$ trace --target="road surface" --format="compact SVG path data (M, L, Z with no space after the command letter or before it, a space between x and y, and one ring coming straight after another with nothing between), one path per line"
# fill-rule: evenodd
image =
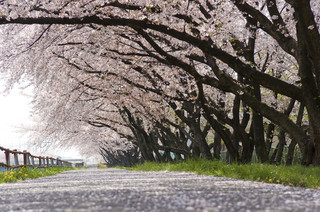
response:
M207 176L203 176L181 172L137 172L115 169L105 169L89 168L91 169L69 171L53 176L5 184L0 184L0 211L65 211L69 212L94 211L143 211L147 212L156 211L225 211L231 212L254 211L320 211L320 190L297 188L279 185Z

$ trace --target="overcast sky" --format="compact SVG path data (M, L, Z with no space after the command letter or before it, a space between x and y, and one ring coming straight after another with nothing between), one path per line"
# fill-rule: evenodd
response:
M3 88L0 84L0 146L11 149L24 150L30 151L33 154L38 155L39 153L28 145L28 138L19 132L19 127L23 124L31 124L32 122L30 115L31 115L31 109L30 104L31 98L27 94L31 92L30 89L23 91L17 88L17 87L12 90L9 95L4 96L1 92ZM48 152L49 156L61 156L64 158L70 157L73 158L81 158L77 150L73 149L69 150L64 150L62 151L52 150Z

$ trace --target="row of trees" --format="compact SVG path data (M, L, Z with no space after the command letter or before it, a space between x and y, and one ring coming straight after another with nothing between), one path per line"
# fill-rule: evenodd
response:
M302 156L301 163L305 165L313 164L320 165L320 89L320 36L319 31L320 13L320 3L315 0L222 0L131 1L63 0L57 1L40 1L20 2L0 1L1 73L7 78L8 87L22 79L26 79L35 87L34 107L38 121L36 140L43 141L60 140L63 145L74 144L87 148L100 146L100 152L107 158L109 142L123 138L135 144L144 160L159 161L181 160L191 157L220 158L221 147L225 146L231 160L245 163L251 161L254 150L260 162L279 163L283 157L283 149L288 145L287 164L292 164L294 152L298 150Z

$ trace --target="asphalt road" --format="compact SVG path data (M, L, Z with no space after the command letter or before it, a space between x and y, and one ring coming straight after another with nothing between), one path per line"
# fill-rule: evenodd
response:
M85 211L143 211L147 212L156 211L223 211L227 212L258 211L320 211L320 190L305 189L286 186L207 176L201 176L189 173L177 172L137 172L115 169L92 169L69 171L53 176L7 184L0 184L0 211L6 212L11 211L72 211L76 212Z

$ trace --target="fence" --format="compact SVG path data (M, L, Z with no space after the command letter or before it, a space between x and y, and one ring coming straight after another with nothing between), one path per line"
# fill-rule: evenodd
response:
M22 167L42 168L55 167L71 167L73 163L56 158L39 156L35 156L26 151L21 152L16 150L12 150L1 147L0 148L0 154L4 157L0 157L0 168L3 167L7 170Z

